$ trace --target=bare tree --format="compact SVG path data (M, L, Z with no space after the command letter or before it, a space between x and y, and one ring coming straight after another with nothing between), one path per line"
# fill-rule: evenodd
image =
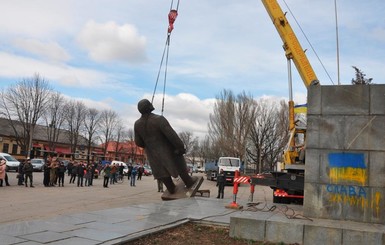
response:
M186 150L186 154L189 154L191 152L192 148L192 147L194 143L193 133L192 132L184 131L178 134L181 140L184 144Z
M22 152L26 157L30 157L32 145L32 140L36 124L47 108L48 104L48 100L51 89L48 82L38 74L36 74L32 77L23 79L15 85L10 87L1 93L1 99L0 106L2 115L9 119L10 124L14 132L17 143L22 148Z
M246 147L248 135L250 132L252 124L255 120L255 114L256 106L252 97L245 94L245 91L237 96L235 96L231 91L225 90L217 98L213 114L210 114L210 121L208 126L209 130L209 135L213 144L217 144L221 151L222 155L232 156L241 158L242 161L246 152Z
M121 147L121 142L127 141L129 132L126 130L122 123L118 121L116 125L114 134L116 143L115 146L115 160L116 158L117 160L119 155L122 155L119 153L123 153L127 150L125 148ZM122 160L123 159L119 159L120 160Z
M287 117L288 107L283 100L279 104L261 99L258 101L258 105L256 113L256 118L251 130L247 150L248 158L250 158L252 163L256 164L255 171L258 173L264 170L264 168L272 169L275 163L281 158L283 150L287 143L288 139L288 115Z
M117 127L118 119L118 115L115 111L109 110L103 110L101 114L101 118L100 123L101 127L100 130L101 135L100 136L104 145L104 150L103 148L104 156L106 156L109 141L113 140L113 133L116 127Z
M134 138L135 132L134 134L134 129L131 128L127 130L128 135L127 133L128 140L130 143L129 153L130 159L131 164L134 161L137 150L137 147L135 143Z
M205 160L205 162L209 161L209 162L217 160L221 155L221 153L219 145L215 142L212 141L211 137L208 136L208 135L200 142L199 147L200 148L199 151L200 157Z
M365 74L358 68L354 66L352 66L355 71L355 79L352 79L352 84L355 85L367 85L372 83L373 78L368 78L370 79L365 78L366 74Z
M46 130L48 142L49 149L55 149L56 143L58 142L61 129L65 119L64 107L66 103L66 101L62 94L58 92L52 92L49 97L49 105L45 111L43 115L43 120L46 126Z
M94 143L96 135L100 125L100 116L101 116L100 112L96 109L92 108L87 108L86 111L84 120L84 124L87 141L87 153L88 151L87 157L87 161L89 164L90 160L90 155L92 154L91 150L92 148L92 144Z
M184 143L186 150L186 156L190 161L191 159L193 166L195 163L195 158L197 157L199 149L199 144L198 137L194 137L192 132L184 131L180 133L179 132L179 136L183 143Z
M79 101L73 101L73 100L68 102L64 108L65 114L65 119L67 130L68 138L71 145L72 158L73 160L76 158L75 154L78 147L79 141L81 134L82 126L84 126L84 121L87 109L83 102Z

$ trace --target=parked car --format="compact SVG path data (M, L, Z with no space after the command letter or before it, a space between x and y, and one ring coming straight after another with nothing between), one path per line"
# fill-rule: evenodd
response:
M12 156L6 153L0 153L0 159L5 159L6 161L6 171L15 170L13 171L18 171L18 168L20 164L20 162Z
M147 176L152 175L152 170L150 166L146 165L142 166L144 167L144 175Z
M33 167L34 172L35 171L39 171L39 172L43 171L44 163L45 165L45 160L43 159L31 159L31 163Z

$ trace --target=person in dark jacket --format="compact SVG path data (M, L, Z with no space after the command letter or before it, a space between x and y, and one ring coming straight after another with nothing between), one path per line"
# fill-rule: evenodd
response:
M137 175L138 175L137 180L141 180L142 178L142 176L144 172L144 168L141 164L138 168Z
M24 181L24 173L23 169L24 165L24 161L23 161L19 164L18 171L18 185L21 186L23 185Z
M27 160L23 167L23 171L25 175L25 187L29 186L28 185L28 180L29 178L30 186L30 187L34 187L33 184L33 167L31 163L30 159L27 159Z
M74 162L71 170L71 174L70 183L69 181L70 185L72 182L74 185L76 178L77 174L77 170L78 164L77 162Z
M60 186L64 187L64 180L66 168L64 164L64 162L60 162L58 168L57 167L58 179L58 184L59 188Z
M216 186L218 187L218 193L217 198L219 198L223 199L224 197L224 190L226 182L226 177L225 177L223 169L221 169L217 176L217 182Z
M49 187L50 185L50 177L51 165L50 167L51 163L51 160L47 160L44 165L43 168L44 173L43 178L43 183L45 187Z
M104 174L103 186L104 188L108 188L108 184L110 176L111 168L109 164L106 164L106 165L103 170Z
M186 163L184 158L185 150L184 144L165 117L152 113L154 108L150 101L144 99L138 102L138 110L143 115L134 123L135 142L137 146L144 148L154 175L154 179L159 179L163 182L170 194L175 193L176 187L171 178L180 176L186 187L190 189L198 178L189 176Z
M83 181L86 168L84 164L82 163L84 162L80 162L77 167L77 178L78 176L77 184L78 188L79 186L83 187Z

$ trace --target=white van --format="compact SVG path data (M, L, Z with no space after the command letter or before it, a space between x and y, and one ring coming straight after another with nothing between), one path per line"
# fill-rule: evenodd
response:
M20 164L21 163L12 156L6 153L0 153L0 159L5 159L6 161L6 171L8 171L12 170L17 171Z
M116 160L112 161L110 165L116 164L114 165L118 166L123 165L124 169L123 167L123 174L126 175L128 174L128 168L127 164L121 161L117 161Z

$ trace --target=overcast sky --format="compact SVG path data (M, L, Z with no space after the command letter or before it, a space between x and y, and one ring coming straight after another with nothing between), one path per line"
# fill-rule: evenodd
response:
M165 44L171 0L10 0L0 2L0 89L4 89L24 78L32 77L36 73L48 80L54 89L71 98L83 100L88 106L100 109L110 108L118 112L128 128L133 128L134 121L140 116L136 109L137 102L144 97L151 100ZM207 130L208 117L215 98L224 89L232 90L236 95L244 91L257 99L263 97L280 99L288 97L287 66L281 40L264 7L260 0L180 0L179 13L171 39L169 54L166 90L165 115L177 131L190 131L201 137ZM341 84L350 84L355 74L351 66L358 66L375 84L384 83L385 71L385 4L384 0L337 0L339 31ZM334 0L285 0L317 53L317 58L292 16L288 13L287 18L295 31L322 85L337 84L337 63ZM293 66L293 90L296 104L306 103L306 89ZM162 71L155 99L156 112L160 114L164 74ZM278 0L284 12L289 11L284 1ZM320 59L333 81L329 79L318 59ZM174 9L178 0L174 0Z

